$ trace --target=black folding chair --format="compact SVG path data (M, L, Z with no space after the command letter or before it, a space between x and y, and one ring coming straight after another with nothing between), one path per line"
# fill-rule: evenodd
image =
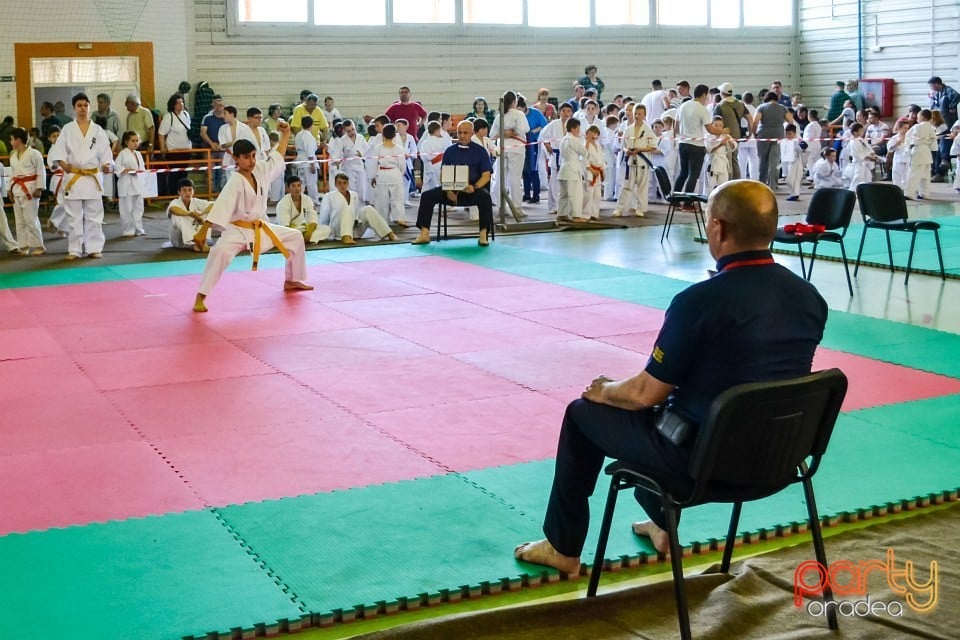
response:
M654 167L654 173L660 194L668 204L668 209L661 236L661 243L668 237L675 213L683 206L692 207L699 238L703 242L706 225L702 204L707 202L707 198L699 194L693 193L673 192L668 175L663 167Z
M931 220L909 220L903 191L899 186L888 183L865 183L857 186L857 197L864 225L853 275L857 275L868 229L881 229L885 231L889 263L891 272L895 271L893 261L890 232L895 231L911 233L911 240L904 284L908 283L911 270L917 234L919 230L933 231L939 263L941 279L945 280L945 273L939 233L940 224Z
M720 570L728 573L743 502L766 498L797 482L802 482L816 559L825 567L827 563L811 479L817 470L825 452L847 388L847 379L839 369L830 369L798 378L772 382L743 384L729 389L715 399L694 443L689 473L693 488L668 476L661 476L622 461L611 463L605 470L612 477L587 593L590 598L596 595L617 497L621 490L639 488L660 496L668 527L671 561L681 637L688 640L691 635L680 544L677 530L681 509L711 502L734 503ZM835 608L825 605L830 629L838 629ZM828 587L823 590L824 603L833 601L832 593Z
M787 233L782 227L777 230L773 242L796 245L799 253L802 274L805 279L810 281L818 247L820 242L833 242L839 245L850 296L854 296L844 244L844 239L852 217L856 199L854 193L846 189L834 188L822 188L815 191L808 205L805 222L809 225L819 225L824 227L826 231L815 233ZM805 267L803 248L804 243L813 243L809 267Z

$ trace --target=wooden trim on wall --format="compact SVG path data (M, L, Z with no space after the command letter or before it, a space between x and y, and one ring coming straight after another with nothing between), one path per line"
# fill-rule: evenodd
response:
M84 43L84 49L79 48L79 42L48 42L44 43L14 43L17 102L17 123L32 123L34 118L30 59L37 58L129 57L133 56L138 58L141 101L144 106L151 107L156 106L153 42L100 42ZM113 105L115 112L119 105Z

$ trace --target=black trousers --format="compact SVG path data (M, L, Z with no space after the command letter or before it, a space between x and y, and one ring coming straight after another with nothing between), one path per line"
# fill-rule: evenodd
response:
M704 146L699 146L681 142L678 146L679 167L679 172L674 185L674 191L681 192L692 192L694 191L702 169L705 158L706 151Z
M653 410L628 411L578 398L567 406L559 438L554 478L543 527L547 539L563 555L577 557L581 555L589 524L589 498L593 493L606 457L620 459L640 466L652 473L671 476L682 486L690 486L686 473L690 458L690 450L673 445L655 429ZM651 520L661 528L667 529L659 496L637 489L635 497Z
M493 225L492 200L489 191L485 189L479 189L472 193L462 192L457 192L457 199L456 203L451 202L442 188L438 187L421 193L416 224L418 228L430 230L434 208L442 201L446 202L448 206L477 206L479 213L479 228L489 232Z

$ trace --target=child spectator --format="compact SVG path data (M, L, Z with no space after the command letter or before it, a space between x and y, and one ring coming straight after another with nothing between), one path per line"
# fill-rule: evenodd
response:
M303 198L303 184L299 176L293 175L286 178L287 193L278 203L276 208L277 224L286 227L300 231L304 238L305 243L315 244L331 236L331 227L319 224L317 211L311 197ZM309 127L304 125L304 131L309 132Z
M786 201L798 201L804 172L804 165L802 157L802 144L797 135L797 125L788 123L785 128L785 137L779 141L780 148L781 168L789 193Z
M9 158L11 174L11 183L9 196L13 204L15 218L16 234L19 251L22 255L40 256L46 252L42 236L42 230L39 220L39 200L46 182L46 175L42 153L27 145L28 133L22 128L12 128L11 135L12 151ZM3 226L7 225L5 213L0 211L4 217ZM10 236L7 230L5 236Z
M302 184L305 188L309 198L316 204L320 199L318 186L319 174L319 164L317 160L318 145L314 134L312 130L313 120L310 116L303 116L301 120L302 127L299 132L295 135L294 144L296 151L296 164L299 177Z
M731 154L736 152L737 142L727 133L714 134L708 133L705 140L705 148L709 157L708 162L707 189L710 191L729 180L732 172ZM715 126L722 127L722 116L714 116L713 121Z
M892 160L891 179L894 184L905 190L910 160L910 156L906 141L906 137L911 125L908 120L902 118L896 122L894 129L894 134L887 143L888 154L892 154Z
M850 153L852 161L849 171L850 180L848 189L855 192L858 185L864 183L872 182L872 175L877 157L865 137L865 126L858 122L851 126Z
M427 123L426 134L421 139L419 145L419 153L424 165L421 190L426 191L441 186L440 179L440 169L442 161L443 153L449 145L445 141L441 135L441 124L437 121L431 121Z
M117 192L119 200L119 207L121 236L127 238L146 235L143 225L144 199L140 173L144 171L144 163L142 155L138 150L140 143L139 135L134 131L126 131L123 135L121 141L122 148L115 161L117 176Z
M169 203L166 211L169 222L169 242L172 247L184 249L191 249L196 252L209 252L212 230L207 232L205 244L201 247L196 245L194 238L213 206L213 202L194 197L194 184L187 178L181 178L177 184L178 197Z
M910 162L905 193L908 199L915 197L919 199L926 198L930 183L933 154L937 146L935 130L931 123L932 114L930 109L922 109L918 116L918 122L909 129L906 140L910 155Z
M580 122L574 118L570 118L566 124L566 133L560 144L560 157L558 213L558 219L572 220L574 222L585 222L587 218L583 217L584 183L583 159L588 154L580 135Z
M815 163L812 173L813 185L815 189L826 188L844 188L846 185L839 166L836 160L837 152L833 147L825 147L821 152L821 158Z
M586 141L585 145L586 153L584 160L586 167L586 175L584 183L584 193L583 216L590 219L600 220L599 210L606 164L604 157L604 152L599 143L600 129L597 125L590 125L587 129L585 137Z
M403 175L406 164L405 150L396 143L397 129L394 124L388 124L383 127L381 135L383 140L376 152L377 156L372 165L373 169L370 183L374 193L375 209L392 222L403 228L411 226L405 221L404 190Z

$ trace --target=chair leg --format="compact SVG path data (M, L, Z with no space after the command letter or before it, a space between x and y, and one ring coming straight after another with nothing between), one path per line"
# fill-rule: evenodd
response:
M696 207L694 215L697 227L699 239L704 242L705 238L706 223L704 213L698 201L695 206Z
M852 285L848 264L847 258L842 240L839 243L843 265L845 270L845 274L848 286L848 290L851 297L854 295ZM811 267L812 270L812 264Z
M936 229L934 229L934 235L937 251L941 276L941 280L945 280L945 273L941 247L939 236L939 231Z
M721 565L721 573L728 573L730 566L742 508L742 502L735 502L733 507L724 548Z
M802 250L802 243L798 243L797 247L799 255L801 266L801 272L804 279L809 281L809 277L807 273L804 260L804 254Z
M807 477L802 480L808 513L809 522L816 559L824 567L828 567L817 507L815 501L811 478ZM833 595L830 586L826 585L823 590L824 607L827 613L828 625L831 630L838 630L838 624L835 607L830 607L826 604L833 601Z
M911 236L911 240L910 247L908 255L908 260L906 268L906 273L904 281L905 286L908 282L912 265L912 258L913 258L917 233L915 228Z
M810 255L810 260L809 265L807 271L806 280L809 281L812 279L812 274L813 268L816 258L818 246L818 241L815 241Z
M620 486L620 477L615 473L611 481L601 526L588 586L587 597L592 597L596 596L603 565L606 547Z
M864 226L859 247L855 265L854 276L855 277L857 276L865 241L866 232L868 227Z
M673 502L672 497L667 493L663 493L663 507L668 527L671 563L681 640L692 640L689 616L689 611L683 574L682 555L678 537L678 527L679 513Z
M895 272L893 260L892 255L892 248L890 234L889 230L885 229L886 240L888 251L888 256L891 273Z
M661 235L661 244L669 234L669 229L672 223L672 220L675 208L675 205L671 203L668 207L668 209Z

